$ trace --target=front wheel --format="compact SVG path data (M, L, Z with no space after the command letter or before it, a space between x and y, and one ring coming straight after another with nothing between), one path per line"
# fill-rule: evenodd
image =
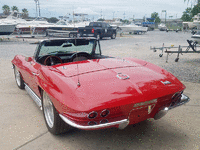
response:
M45 121L46 124L48 129L51 133L56 135L59 134L64 133L68 131L73 128L74 127L72 127L67 124L60 118L59 114L56 110L50 98L45 91L44 93L43 91L42 96L42 103L43 113Z
M25 88L24 81L22 78L22 77L19 71L15 65L14 68L15 80L17 85L20 89L24 89Z

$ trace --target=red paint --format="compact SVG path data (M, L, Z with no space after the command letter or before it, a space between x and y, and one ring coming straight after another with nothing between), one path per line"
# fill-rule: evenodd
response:
M132 58L126 58L126 60L118 59L115 58L105 59L88 60L79 62L68 63L52 66L44 66L37 63L34 59L29 62L25 60L25 57L17 55L13 60L12 63L19 68L19 70L24 80L40 98L39 87L47 92L58 112L62 114L79 124L86 125L91 120L87 117L90 112L95 111L98 113L97 117L92 120L98 123L103 119L106 119L110 122L128 118L130 119L130 124L134 124L152 117L161 109L170 105L173 94L184 90L185 86L175 77L172 74L161 68L145 61ZM148 104L143 107L137 107L140 109L134 109L134 104L152 100L153 99L158 99L151 113L148 114ZM117 77L118 72L129 76L130 79L122 80ZM100 115L104 109L108 109L110 112L107 117L103 118ZM164 85L161 81L168 81L172 83L168 85ZM39 75L33 76L32 72L33 72ZM78 78L80 82L80 86L78 86ZM77 71L77 63L79 68ZM65 66L66 69L61 68Z

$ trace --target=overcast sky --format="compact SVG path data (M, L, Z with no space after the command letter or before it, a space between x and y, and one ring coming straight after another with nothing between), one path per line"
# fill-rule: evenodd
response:
M167 19L169 16L173 16L173 18L180 18L183 12L187 7L191 7L191 3L184 2L184 0L39 0L41 13L41 17L54 17L63 16L69 13L72 14L73 12L78 13L87 13L89 18L98 18L102 15L105 19L111 19L114 17L112 16L124 19L124 16L126 19L133 18L143 18L144 16L149 17L151 16L151 13L156 12L159 14L160 18L164 18L165 14L166 13L162 13L162 9L167 11ZM16 5L20 11L24 8L28 9L29 16L36 17L36 6L34 0L0 0L0 13L3 13L2 6L7 5L11 7Z

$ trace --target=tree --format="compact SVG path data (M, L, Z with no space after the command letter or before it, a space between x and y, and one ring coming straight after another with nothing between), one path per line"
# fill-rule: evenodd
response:
M50 23L55 23L59 21L56 17L50 17L52 18L48 18L47 21Z
M129 24L129 20L125 19L126 20L122 20L120 21L126 24Z
M200 0L195 0L197 3L198 5L200 2ZM184 0L184 2L188 1L189 4L189 1L193 1L191 0Z
M159 17L157 12L155 12L151 14L151 18L155 18L155 23L160 23L161 21L161 19Z
M105 19L101 18L100 18L96 21L105 21Z
M10 11L10 7L7 5L3 5L5 6L2 6L3 13L6 15L8 15Z
M28 15L28 11L25 7L23 10L22 8L22 17L24 18L28 18L29 14Z
M183 12L183 14L181 18L183 21L191 21L192 19L193 13L192 15L192 11L191 13L192 9L188 7L189 8L185 8L187 9Z
M200 4L199 6L198 4L194 6L192 10L191 9L192 16L197 15L199 12L200 14Z
M19 11L17 6L13 6L11 9L13 10L11 11L15 11L19 12Z

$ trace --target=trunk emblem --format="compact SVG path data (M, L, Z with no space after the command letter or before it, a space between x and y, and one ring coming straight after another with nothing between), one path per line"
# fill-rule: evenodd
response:
M120 78L118 79L124 80L129 79L129 76L125 74L119 73L117 74L117 78Z
M171 84L171 82L167 81L163 81L165 82L161 81L161 83L163 83L165 85Z

